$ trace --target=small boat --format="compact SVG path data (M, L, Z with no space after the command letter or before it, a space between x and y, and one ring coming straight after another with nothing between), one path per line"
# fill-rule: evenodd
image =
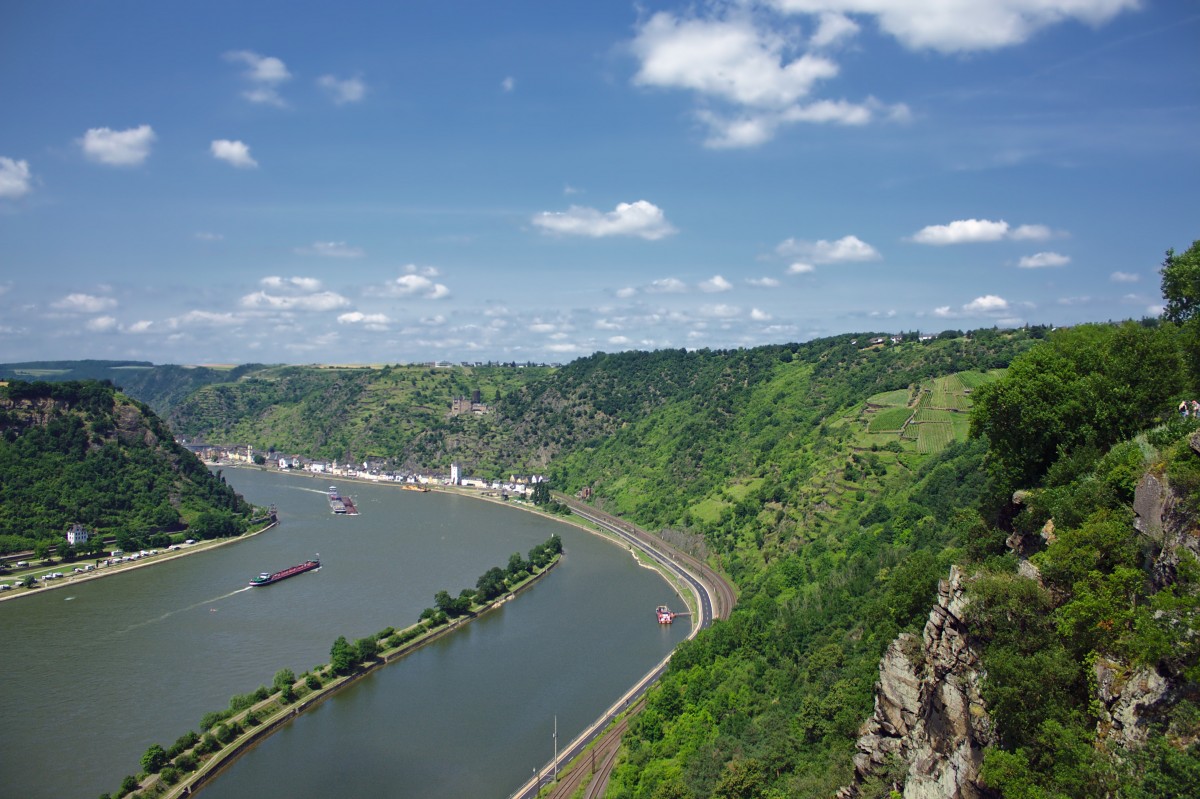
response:
M318 559L313 559L305 562L274 573L263 572L258 577L254 578L249 581L249 586L263 586L272 584L288 578L320 567L320 563Z
M661 605L656 608L656 616L659 624L672 624L675 614L665 605Z

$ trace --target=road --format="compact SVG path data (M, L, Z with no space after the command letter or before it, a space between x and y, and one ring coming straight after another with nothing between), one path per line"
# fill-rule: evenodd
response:
M554 782L556 765L567 764L581 755L587 746L598 739L587 760L576 763L570 773L561 779L549 795L550 799L567 799L576 793L585 777L591 776L585 797L601 797L616 758L622 736L631 717L642 710L644 694L664 673L671 659L668 655L560 752L557 762L546 765L512 795L512 799L533 799L545 785ZM688 586L697 599L698 610L689 639L711 624L714 618L727 619L736 601L736 594L731 584L702 561L675 549L637 526L564 495L555 495L556 500L568 505L575 514L596 525L643 552ZM618 716L623 717L613 725Z

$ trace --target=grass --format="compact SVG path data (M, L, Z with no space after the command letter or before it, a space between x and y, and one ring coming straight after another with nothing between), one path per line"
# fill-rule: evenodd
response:
M869 432L874 433L889 431L899 431L912 414L911 409L900 407L892 407L880 411L874 414L870 420L868 428Z
M911 396L911 392L908 388L881 393L872 396L867 399L867 405L882 406L905 406L909 403Z
M928 422L917 425L918 430L917 439L917 451L923 454L933 454L941 451L955 440L955 431L953 425L945 422Z

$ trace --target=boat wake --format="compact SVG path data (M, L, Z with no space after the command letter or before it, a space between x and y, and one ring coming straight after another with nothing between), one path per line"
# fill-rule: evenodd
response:
M175 615L218 602L246 591L250 590L251 586L245 586L222 595L209 599L201 601L180 609L167 612L157 617L131 625L116 633L120 635L145 626L163 621Z

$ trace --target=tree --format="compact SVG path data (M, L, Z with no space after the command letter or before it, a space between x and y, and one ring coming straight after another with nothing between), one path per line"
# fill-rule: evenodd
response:
M165 750L160 744L153 744L147 750L141 758L140 764L145 772L153 774L158 772L167 764L168 760Z
M1168 249L1161 270L1162 279L1161 284L1162 295L1165 302L1163 315L1166 320L1181 324L1188 322L1200 315L1200 240L1196 240L1186 252L1176 255L1174 249Z
M357 663L355 651L344 636L339 636L331 647L331 659L330 664L335 674L343 675L349 673Z
M549 503L551 499L549 485L545 480L534 483L532 494L532 500L535 505L540 506Z

